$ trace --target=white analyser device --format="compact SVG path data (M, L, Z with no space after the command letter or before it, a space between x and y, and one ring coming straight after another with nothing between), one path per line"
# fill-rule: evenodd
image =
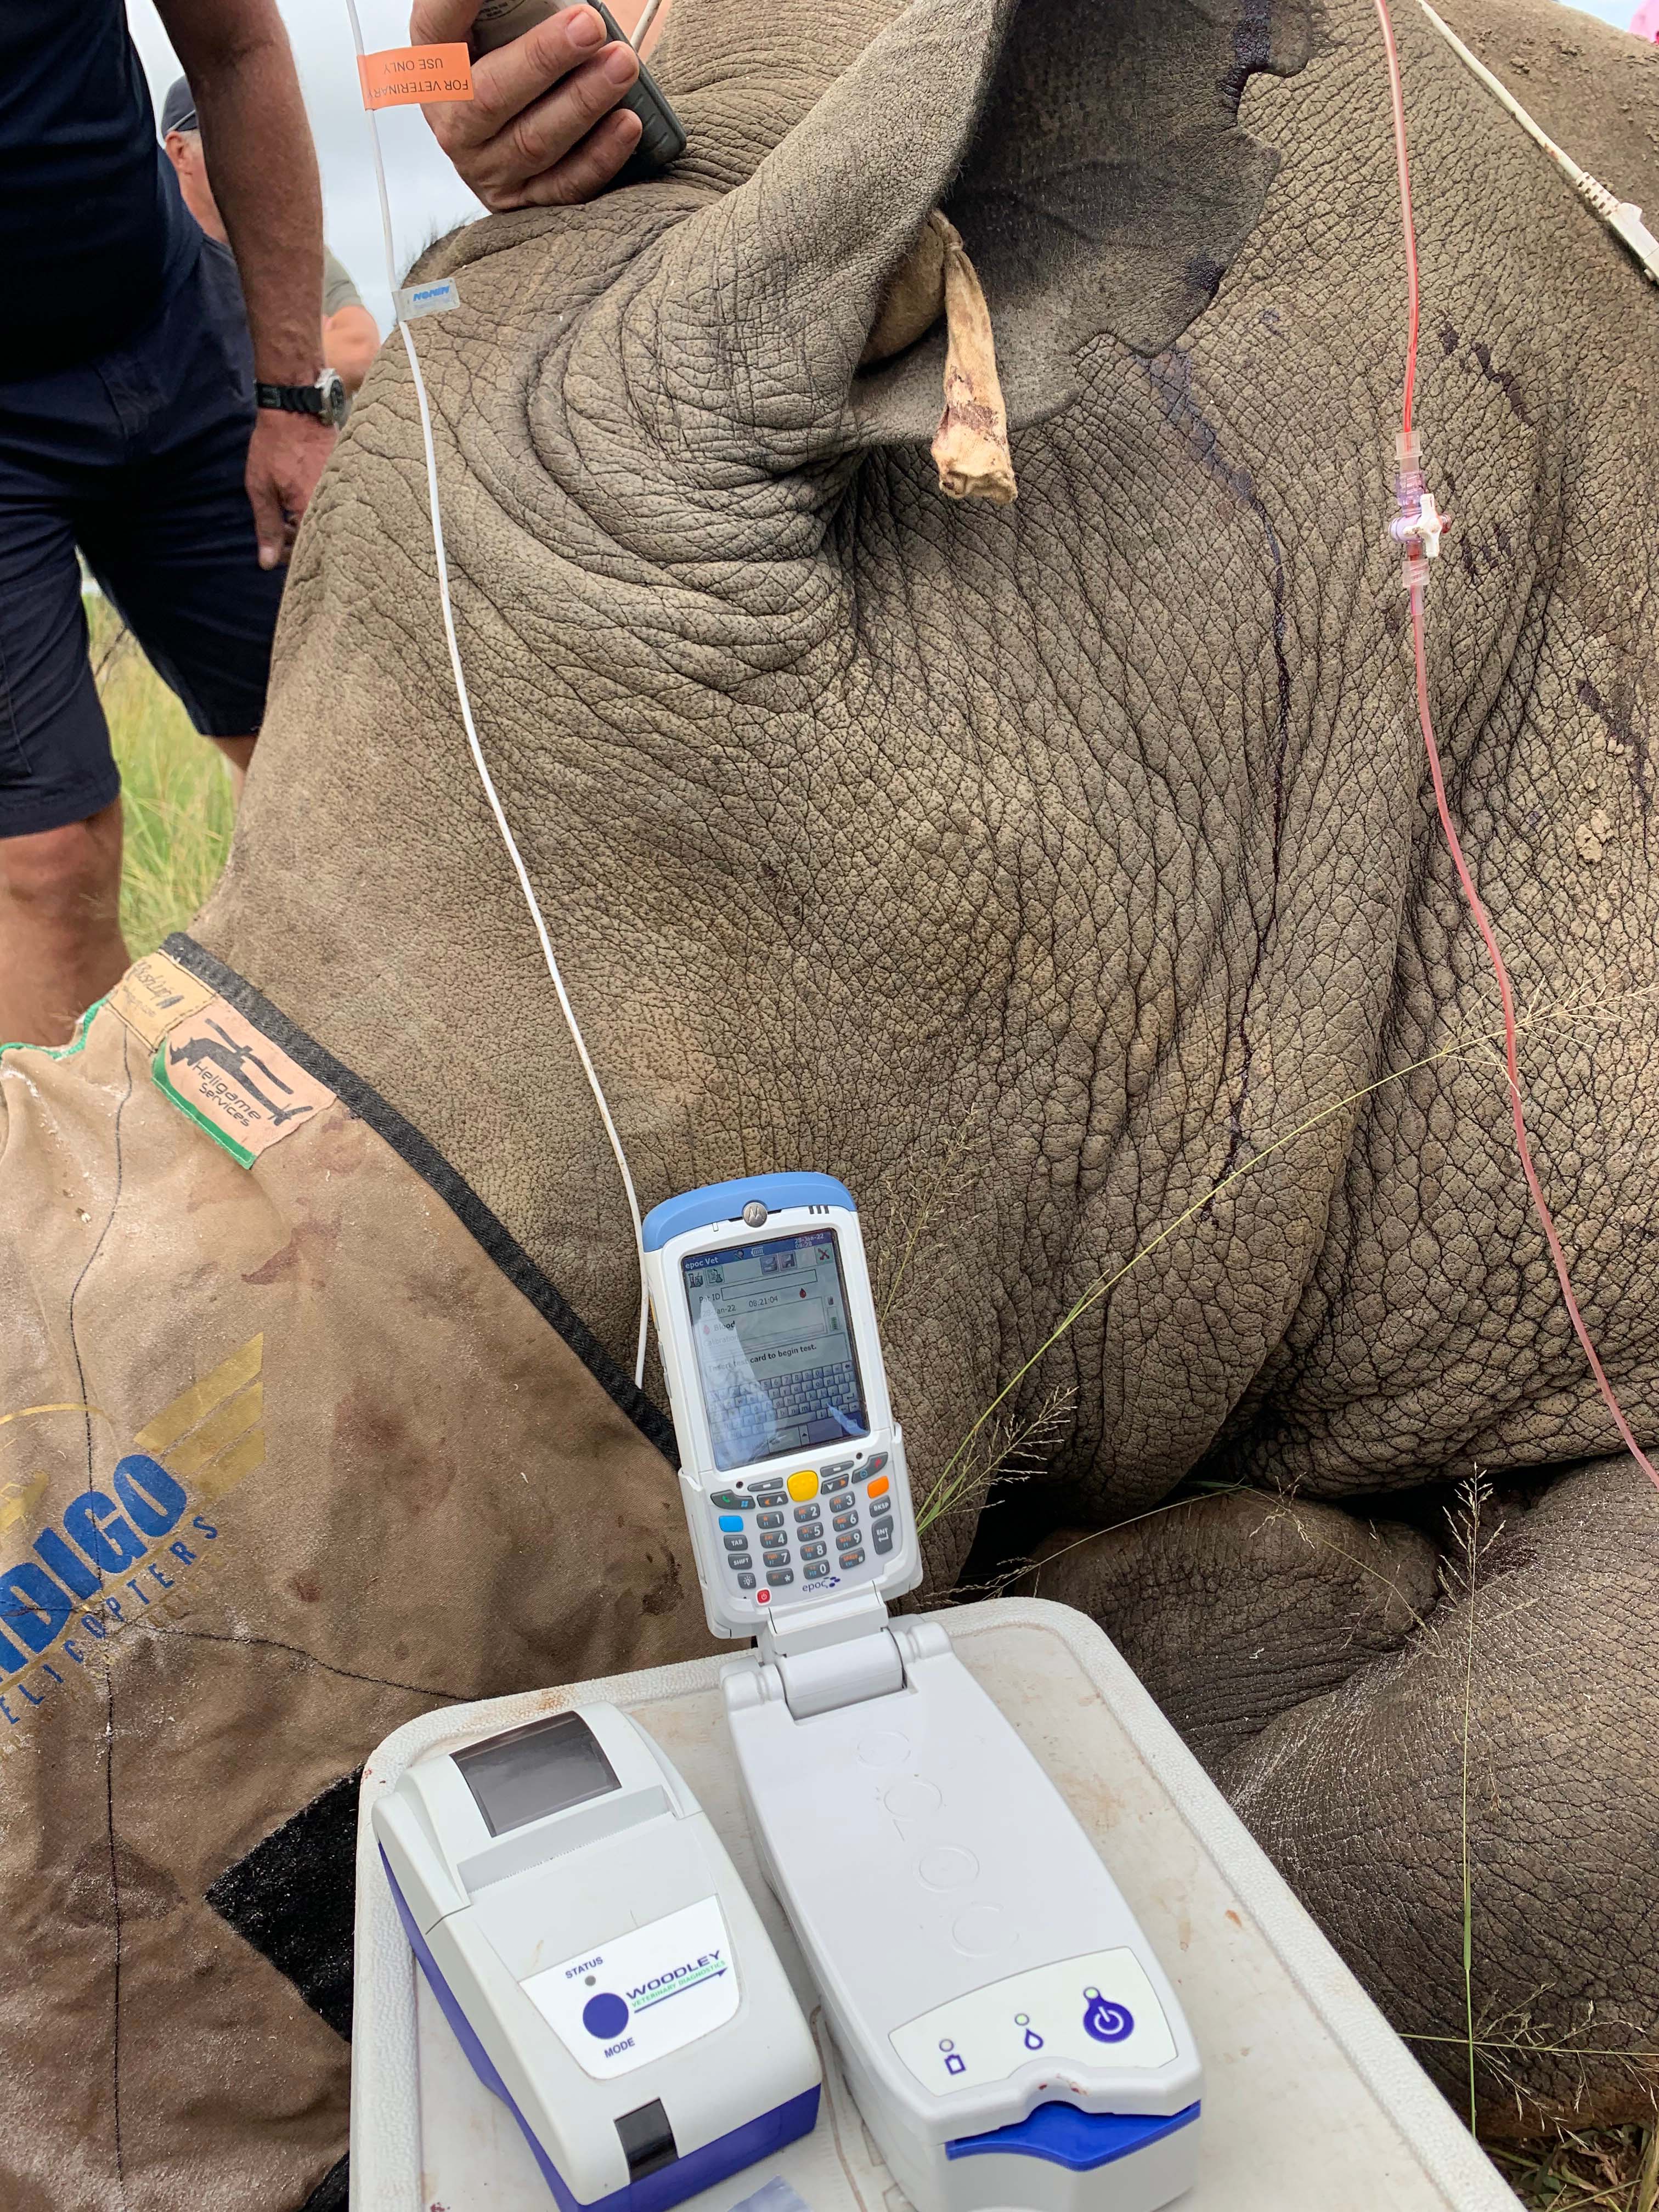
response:
M373 1808L373 1825L400 1919L432 1991L479 2079L509 2106L562 2212L659 2212L775 2151L815 2126L820 2091L817 2050L777 1956L727 1853L683 1779L652 1739L613 1706L594 1704L432 1751L414 1761Z
M728 1723L762 1864L798 1936L863 2119L916 2212L1155 2212L1192 2186L1197 2166L1201 2066L1177 1997L1115 1882L1054 1784L961 1662L935 1618L889 1620L884 1601L913 1589L922 1571L902 1440L892 1417L856 1208L844 1186L823 1174L744 1177L665 1201L643 1224L646 1270L682 1459L680 1478L710 1626L717 1636L756 1636L759 1650L723 1676Z

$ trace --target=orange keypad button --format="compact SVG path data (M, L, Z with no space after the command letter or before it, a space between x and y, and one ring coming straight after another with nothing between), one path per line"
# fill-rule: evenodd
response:
M872 1498L886 1493L890 1486L889 1479L884 1476L869 1483L867 1495Z

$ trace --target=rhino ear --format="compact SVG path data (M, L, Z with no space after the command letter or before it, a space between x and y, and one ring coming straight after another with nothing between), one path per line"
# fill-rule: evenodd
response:
M724 385L738 416L763 434L816 431L820 451L844 442L848 392L890 281L960 169L1018 0L914 0L902 9L852 0L860 31L885 11L889 17L827 85L776 146L701 216L678 227L664 243L672 320L694 340L690 372L700 404ZM682 40L667 76L670 92L696 105L694 33L705 27L696 9L672 33ZM744 152L717 144L712 181Z
M961 233L987 293L1011 423L1030 423L1057 410L1078 388L1077 356L1091 337L1105 332L1148 356L1168 348L1206 307L1261 212L1279 157L1239 126L1239 100L1254 73L1294 74L1312 51L1311 0L1021 0L1000 41L962 160L942 198L943 210ZM938 412L940 341L935 337L906 358L861 378L853 400L865 436L879 443L923 435Z

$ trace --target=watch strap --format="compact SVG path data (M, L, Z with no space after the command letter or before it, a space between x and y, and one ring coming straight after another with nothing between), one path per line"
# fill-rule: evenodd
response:
M261 408L279 410L320 416L325 409L323 395L317 384L300 385L285 385L255 382L256 404Z

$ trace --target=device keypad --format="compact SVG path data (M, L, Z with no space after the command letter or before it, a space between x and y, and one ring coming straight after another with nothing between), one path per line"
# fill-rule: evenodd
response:
M710 1504L721 1510L719 1522L727 1564L742 1591L757 1588L750 1529L759 1531L759 1547L768 1589L793 1585L799 1567L802 1582L815 1586L864 1565L870 1545L880 1563L895 1550L898 1522L894 1511L887 1453L874 1453L864 1465L848 1461L758 1480L742 1491L710 1492ZM825 1540L834 1530L835 1557ZM754 1515L748 1526L738 1516ZM866 1486L862 1499L857 1485Z

